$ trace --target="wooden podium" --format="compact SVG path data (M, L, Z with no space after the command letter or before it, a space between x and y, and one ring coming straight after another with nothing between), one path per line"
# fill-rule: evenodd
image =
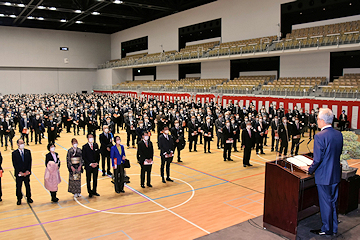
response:
M271 231L282 235L290 239L296 239L298 222L303 219L316 213L319 212L319 208L317 188L316 188L314 176L308 174L294 165L286 161L286 157L279 160L266 163L265 178L264 214L263 215L263 226ZM303 154L306 156L312 159L312 154Z

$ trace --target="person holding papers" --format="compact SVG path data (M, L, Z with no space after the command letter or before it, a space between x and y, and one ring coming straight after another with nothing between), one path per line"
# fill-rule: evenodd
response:
M308 166L300 167L304 170L307 170L309 174L315 173L315 182L317 186L322 224L321 229L311 230L312 233L319 235L336 235L338 230L337 208L339 185L341 178L340 157L343 147L343 138L342 134L331 126L334 116L332 111L328 108L320 108L317 120L317 124L321 130L319 133L314 136L314 145L313 162L310 167Z
M160 170L161 172L162 182L165 183L168 181L173 182L173 181L170 177L170 163L172 162L174 153L174 143L173 139L171 135L169 135L169 129L167 125L165 125L163 131L163 135L162 133L159 137L159 144L161 159L161 166ZM165 162L166 164L166 169L167 177L165 182L164 173Z
M234 135L232 126L231 125L229 120L226 120L225 125L225 126L222 131L223 132L223 136L224 148L223 155L224 161L228 160L229 161L233 161L231 158L231 151L234 139Z
M151 172L152 168L154 151L152 142L149 139L149 133L146 131L142 133L142 140L138 142L137 153L137 158L141 168L141 176L140 174L141 186L143 188L145 188L145 171L147 174L147 185L148 187L152 187L151 182Z

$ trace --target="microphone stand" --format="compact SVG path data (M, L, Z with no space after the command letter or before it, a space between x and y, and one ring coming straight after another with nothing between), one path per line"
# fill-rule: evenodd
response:
M311 153L312 154L308 146L309 144L313 139L310 139L307 144L307 149L308 147L309 153Z

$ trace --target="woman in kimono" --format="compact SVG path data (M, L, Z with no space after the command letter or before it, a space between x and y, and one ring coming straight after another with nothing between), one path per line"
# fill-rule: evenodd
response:
M78 148L78 143L77 139L74 138L71 140L72 146L68 151L67 156L67 164L69 172L69 183L68 192L74 194L74 197L80 197L81 189L81 174L83 171L82 167L83 165L82 152L80 148Z
M45 188L50 191L51 195L51 201L54 202L58 202L59 200L56 196L58 189L58 185L61 181L59 170L60 166L60 160L58 155L59 154L55 152L55 146L53 143L49 143L47 149L48 147L49 152L45 157L45 166L46 166L44 178L45 182Z

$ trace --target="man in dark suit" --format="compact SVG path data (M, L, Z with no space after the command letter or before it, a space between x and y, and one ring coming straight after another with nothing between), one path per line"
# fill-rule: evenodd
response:
M48 143L55 143L55 141L57 133L57 125L56 121L54 121L52 114L51 116L50 114L49 119L47 123L48 131L47 129L48 135Z
M1 176L0 178L0 203L2 200L2 191L1 180ZM0 170L3 171L2 165L2 161L3 159L0 151Z
M260 116L258 122L255 123L255 131L256 149L256 154L265 154L263 150L263 144L264 140L263 139L265 134L266 128L265 124L263 122L263 118L261 117Z
M285 156L287 155L288 149L288 143L290 139L291 133L291 128L289 128L289 125L287 120L286 117L283 117L283 122L280 124L279 125L278 131L279 135L280 146L279 155L283 154Z
M189 153L190 151L191 153L193 144L194 144L194 151L197 152L196 145L197 145L198 135L199 124L196 122L195 117L196 116L192 116L191 119L191 120L188 124L189 134L188 132L189 146Z
M247 122L246 124L246 128L242 130L242 136L241 140L242 146L244 150L243 159L243 165L244 167L249 166L253 166L249 163L251 155L251 150L254 145L255 134L252 129L252 125L251 122Z
M206 148L209 154L210 152L211 154L210 150L210 141L212 140L214 128L213 123L211 121L211 117L207 115L205 123L203 123L202 128L204 135L204 153L206 153Z
M135 148L136 132L137 121L136 120L133 115L132 111L129 111L128 115L125 119L126 130L127 134L127 143L128 149L130 146L130 136L132 139L132 147Z
M316 110L312 109L311 113L308 118L309 128L310 128L309 139L312 139L315 135L317 127L318 128L316 124L316 118L315 111ZM311 134L313 131L313 135Z
M319 110L319 114L317 118L317 123L321 130L314 138L314 156L312 165L310 166L303 167L304 170L308 170L309 174L313 174L315 171L315 182L317 186L322 223L321 229L315 230L311 230L311 232L320 235L331 235L336 234L338 230L337 207L339 184L341 180L340 155L341 155L343 146L343 137L341 133L331 127L333 119L333 112L328 108L323 108Z
M232 127L229 120L226 120L225 125L222 131L223 132L223 136L224 148L223 155L224 161L228 160L229 161L233 161L231 158L231 150L234 139L234 135Z
M145 171L147 174L147 185L148 187L152 187L151 182L151 172L152 168L154 151L152 142L149 140L149 136L147 131L142 132L142 138L143 139L138 142L137 155L137 160L141 167L141 173L140 177L141 181L141 187L145 189Z
M26 138L26 143L28 147L29 145L29 134L31 123L29 117L28 119L25 112L22 116L22 118L20 120L19 131L21 135L21 138L25 141Z
M345 130L346 123L348 122L347 117L346 113L345 115L345 111L344 109L339 117L339 125L340 131L341 131Z
M272 137L271 152L275 151L274 150L274 148L277 153L278 151L279 139L278 130L279 124L280 124L278 116L275 116L271 123Z
M173 139L171 135L169 135L169 131L168 126L165 125L164 129L163 130L163 134L160 135L159 140L159 144L161 159L161 166L160 170L161 172L162 182L165 183L168 181L173 182L173 181L170 177L170 163L171 163L173 159L174 145ZM164 168L166 162L166 169L167 177L165 182L164 173Z
M301 138L301 134L303 130L303 125L304 124L300 123L298 116L297 118L296 116L295 121L292 125L291 123L291 132L292 140L291 151L291 155L293 155L295 153L295 155L298 155L299 147L299 143ZM295 152L294 151L295 148Z
M27 202L29 203L33 203L33 200L31 198L30 177L32 164L32 158L30 150L26 149L24 149L24 140L20 139L17 141L18 147L18 149L12 152L12 160L14 168L14 174L16 178L16 187L17 205L21 205L22 193L21 189L22 187L22 183L23 181L26 189L26 194Z
M108 175L112 175L111 171L110 170L110 149L112 146L112 140L111 135L109 131L109 127L106 125L104 125L103 128L103 134L102 132L99 136L100 144L100 149L102 164L102 172L103 172L102 176L106 176L106 172ZM107 161L107 172L105 170L105 167Z
M181 159L180 154L181 150L185 147L184 131L180 124L178 120L175 120L174 124L174 128L173 126L170 131L173 138L174 144L174 149L177 149L178 155L178 162L182 162Z
M101 196L96 192L97 186L97 181L99 165L100 155L100 151L97 143L94 143L94 137L92 134L88 134L87 137L88 141L89 142L82 146L82 155L86 172L87 189L89 194L89 198L93 197L93 195L97 196ZM93 176L93 187L91 190L91 176Z

